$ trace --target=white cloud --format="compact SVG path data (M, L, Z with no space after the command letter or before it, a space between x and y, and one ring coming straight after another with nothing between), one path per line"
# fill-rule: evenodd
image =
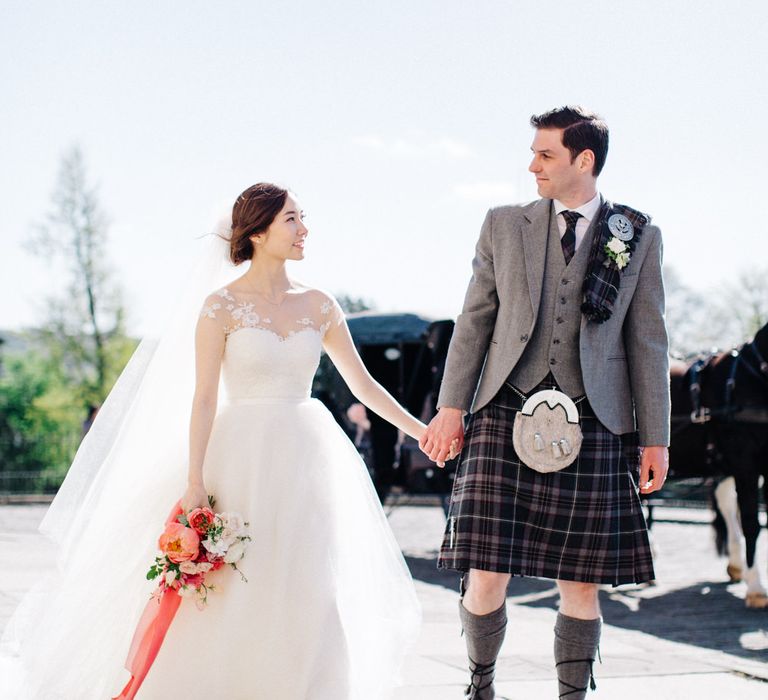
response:
M473 149L468 145L458 140L446 137L440 138L421 138L417 136L388 138L373 134L369 134L353 138L353 144L391 157L404 158L439 157L454 159L462 159L469 158L475 155Z

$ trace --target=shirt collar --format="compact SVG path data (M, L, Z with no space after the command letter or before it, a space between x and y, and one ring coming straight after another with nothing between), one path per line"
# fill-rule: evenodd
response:
M579 207L572 210L580 214L587 222L591 222L601 205L601 197L599 191L592 199ZM563 211L569 209L563 203L558 200L553 200L555 211L558 215Z

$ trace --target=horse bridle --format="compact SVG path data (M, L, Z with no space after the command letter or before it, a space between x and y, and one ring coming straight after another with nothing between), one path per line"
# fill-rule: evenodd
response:
M768 361L765 360L760 352L754 339L750 342L743 345L742 354L745 349L749 348L758 363L757 368L752 367L751 365L745 362L745 367L755 376L768 382Z
M732 415L734 410L732 406L732 397L736 382L736 375L739 364L753 376L762 382L768 387L768 362L763 358L754 340L742 345L741 350L735 349L731 352L733 359L725 389L725 405L723 411L726 415ZM744 355L744 350L750 350L758 363L757 368L752 366L748 360ZM762 414L765 411L758 411Z
M689 390L693 409L690 415L674 432L678 432L686 428L690 424L705 424L718 415L733 419L736 410L732 403L733 395L736 385L736 375L740 365L752 375L768 386L768 363L762 356L754 340L742 345L740 349L733 349L730 354L733 359L725 386L724 407L717 409L711 409L701 405L701 390L700 375L707 364L707 360L701 357L688 368L691 374ZM768 410L760 408L738 411L750 422L768 422ZM753 366L744 354L745 351L751 352L758 366ZM678 417L676 422L681 422Z

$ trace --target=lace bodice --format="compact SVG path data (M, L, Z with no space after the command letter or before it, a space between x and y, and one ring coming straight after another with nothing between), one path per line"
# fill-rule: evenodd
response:
M319 362L323 337L330 328L343 322L343 312L333 297L319 290L306 288L291 290L279 304L273 304L256 293L235 293L226 287L210 295L206 300L201 311L201 322L214 324L225 337L225 347L222 362L222 378L227 397L230 401L265 398L304 398L310 395L312 381Z

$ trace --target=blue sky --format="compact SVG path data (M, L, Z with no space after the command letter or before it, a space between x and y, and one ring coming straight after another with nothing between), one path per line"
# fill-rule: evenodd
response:
M61 290L62 272L42 255L32 256L22 248L34 222L44 219L62 152L79 142L112 222L109 255L115 278L124 288L131 330L139 333L173 296L189 266L193 238L209 230L241 190L256 181L273 180L293 187L309 216L308 258L290 271L310 284L371 299L381 309L413 310L440 317L454 317L460 309L479 226L489 206L535 198L529 163L530 115L564 103L580 103L602 113L611 127L611 151L599 186L608 197L650 212L665 234L666 262L691 286L707 290L744 268L766 262L762 224L768 143L765 136L768 4L761 2L542 2L422 0L308 2L53 2L5 0L0 5L0 215L0 329L33 325L46 296Z

